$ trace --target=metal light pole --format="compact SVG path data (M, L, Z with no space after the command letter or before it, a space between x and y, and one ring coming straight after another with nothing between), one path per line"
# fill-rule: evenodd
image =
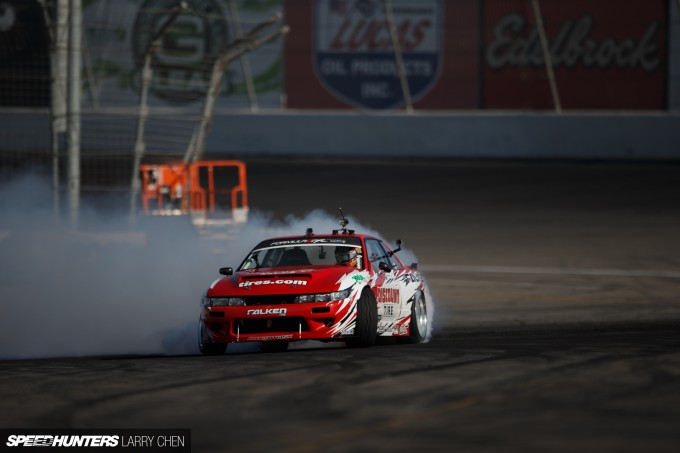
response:
M81 87L81 51L82 29L82 17L81 0L70 0L69 9L70 26L69 31L68 92L67 110L68 170L68 183L70 218L70 223L73 228L78 227L80 196L80 128L81 124L80 111Z
M412 100L410 90L407 79L401 46L398 37L395 24L392 4L391 0L384 0L384 4L386 16L392 44L395 56L397 68L404 100L406 112L411 113L413 112Z
M546 70L548 77L554 108L557 113L561 113L562 109L558 90L555 79L551 55L548 47L548 43L543 23L538 0L532 0L533 8L536 22L536 26L539 34Z
M60 223L60 192L59 159L62 146L67 129L67 123L66 119L67 111L66 105L68 56L68 26L69 0L57 0L55 14L56 24L51 18L48 4L46 0L39 0L42 10L49 38L50 50L51 93L50 112L52 164L52 179L53 207L55 222Z
M68 67L68 24L69 0L57 0L57 22L55 38L55 55L52 60L56 63L53 74L54 80L52 100L53 104L53 118L54 124L52 149L53 155L53 193L56 216L60 216L60 183L59 160L65 140L65 136L67 129L67 109L66 104Z

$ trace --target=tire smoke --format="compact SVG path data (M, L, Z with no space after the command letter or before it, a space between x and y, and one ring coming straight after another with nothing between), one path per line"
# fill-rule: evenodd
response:
M127 210L113 209L107 200L81 204L79 228L68 228L66 215L58 223L52 206L52 195L48 177L29 173L0 186L0 348L0 359L132 354L197 354L197 326L200 298L205 289L218 277L218 267L236 266L256 243L268 237L303 234L309 226L319 235L338 228L336 217L318 209L301 218L290 217L282 221L274 221L265 213L251 211L249 222L225 238L216 239L200 234L187 217L140 218L134 229L129 226ZM351 219L350 227L360 231L380 235ZM399 253L404 262L416 261L408 250Z

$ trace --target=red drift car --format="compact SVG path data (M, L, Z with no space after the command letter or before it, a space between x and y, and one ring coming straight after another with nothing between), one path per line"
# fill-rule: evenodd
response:
M341 219L342 230L334 230L331 235L315 236L309 228L305 236L274 238L263 241L254 248L236 271L228 267L219 270L225 276L215 281L205 293L199 325L199 345L201 353L211 355L224 353L229 342L262 342L264 350L276 351L285 350L290 342L301 340L342 341L352 347L374 345L377 336L396 337L406 342L417 343L424 341L428 333L428 320L426 302L430 295L423 277L416 269L416 263L406 267L394 254L401 249L399 240L393 252L380 239L346 230L347 220Z

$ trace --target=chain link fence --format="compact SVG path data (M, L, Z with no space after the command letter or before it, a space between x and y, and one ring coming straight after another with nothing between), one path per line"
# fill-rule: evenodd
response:
M230 128L229 115L313 110L405 112L412 103L412 111L555 111L558 103L564 112L621 111L669 111L679 106L678 4L677 0L619 1L614 12L610 1L508 0L229 0L82 0L81 135L82 191L129 191L140 116L144 113L144 162L165 162L184 159L200 122L215 59L223 48L278 11L292 30L287 37L267 43L232 62L221 81L212 128L221 131ZM58 64L52 56L59 38L58 0L4 0L0 2L0 178L6 179L24 168L40 167L48 175L57 167L62 189L65 183L67 153L64 134L51 134L50 113L56 111L53 85ZM145 58L153 46L146 108L141 104ZM175 17L156 44L154 38L174 13Z
M283 1L217 0L140 0L136 1L82 0L82 37L79 48L82 54L80 105L81 109L80 148L81 189L84 193L129 192L133 169L133 154L139 138L140 116L145 116L142 140L144 163L170 162L183 159L192 146L192 137L205 114L204 106L215 60L228 43L233 43L262 21L283 9ZM52 135L56 122L64 120L66 97L52 98L51 82L67 77L57 69L58 61L52 59L59 44L57 37L68 33L68 22L60 23L57 16L60 0L4 0L0 5L0 180L6 180L28 168L49 176L56 167L61 190L65 190L68 158L66 136L63 129ZM262 44L230 65L222 78L215 106L216 111L275 109L281 106L282 62L282 41L273 40ZM151 76L148 82L148 96L142 106L143 68L147 51L151 56ZM162 36L157 36L160 28L178 8L182 8ZM57 92L65 89L65 85L56 85Z

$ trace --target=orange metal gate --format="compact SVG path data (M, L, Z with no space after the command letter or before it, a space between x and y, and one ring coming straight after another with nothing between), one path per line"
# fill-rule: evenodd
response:
M205 161L193 163L148 164L140 165L140 170L142 177L142 207L145 214L152 215L192 215L196 219L203 219L204 223L210 220L219 220L229 223L241 223L247 221L248 205L248 192L245 162L233 160L221 160L219 161ZM235 177L227 177L226 171L236 171Z

